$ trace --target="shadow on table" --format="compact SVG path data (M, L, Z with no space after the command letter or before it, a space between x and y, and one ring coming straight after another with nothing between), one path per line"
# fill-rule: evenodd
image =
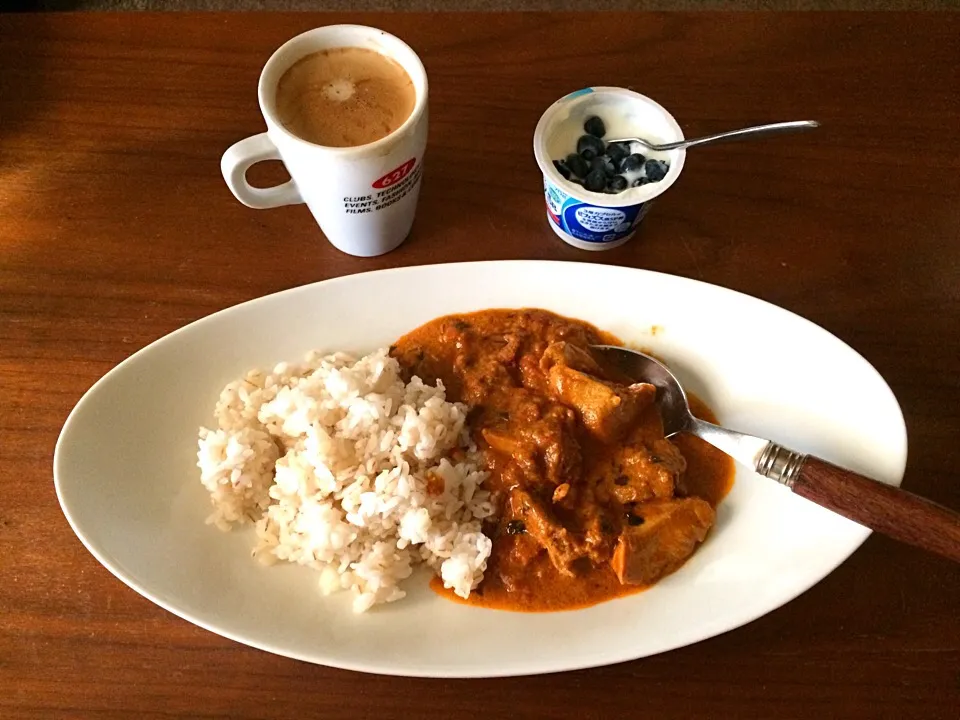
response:
M49 83L45 80L50 68L47 59L50 55L47 48L51 36L48 23L41 17L22 17L0 14L0 36L4 37L0 45L0 129L0 138L14 135L21 128L43 112L43 107L49 99ZM25 20L29 20L29 32L27 32ZM4 4L4 11L11 9Z
M46 11L67 11L82 10L88 3L83 2L83 0L9 0L0 7L0 13Z

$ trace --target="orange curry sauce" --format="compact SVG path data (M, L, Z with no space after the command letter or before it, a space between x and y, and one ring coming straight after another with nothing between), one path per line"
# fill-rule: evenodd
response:
M447 389L447 399L474 404L478 394L474 373L499 378L504 385L550 394L538 365L546 347L558 340L582 347L598 343L622 345L621 340L586 323L539 310L488 310L475 313L438 318L404 336L390 350L409 374L419 375L426 383L441 379ZM519 581L515 573L510 578L509 591L502 579L501 563L510 563L517 550L514 543L529 542L527 538L502 532L502 528L490 523L484 530L493 537L493 551L482 582L465 601L443 586L436 576L430 584L437 593L452 600L471 605L515 611L538 612L576 609L640 591L650 586L622 584L607 561L579 567L575 577L558 571L545 551L538 554L523 567ZM730 458L698 438L683 435L671 439L687 464L681 479L687 496L700 497L715 508L732 486L735 466ZM509 458L492 451L484 440L482 428L492 422L480 402L469 417L471 431L483 453L490 476L484 485L502 500L518 480ZM591 469L609 460L610 447L590 440L585 435L579 439L582 458L581 478L590 476ZM491 339L521 337L518 348L508 352L509 361L493 367L483 365L492 346ZM662 440L662 425L655 405L642 412L635 432ZM703 402L691 395L691 410L700 418L716 422L714 414ZM472 343L466 333L475 333L480 339ZM498 407L502 412L505 400L501 394Z

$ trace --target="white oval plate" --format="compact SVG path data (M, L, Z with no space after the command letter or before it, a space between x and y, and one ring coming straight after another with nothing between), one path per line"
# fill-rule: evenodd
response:
M82 542L101 563L131 588L178 616L225 637L281 655L348 669L409 676L472 677L529 674L589 667L643 657L693 643L743 625L791 600L830 573L866 539L868 531L738 467L734 488L720 506L716 529L686 565L648 591L574 612L522 614L460 606L432 594L422 574L409 580L407 599L354 616L347 596L320 597L314 572L295 566L263 568L250 558L251 531L220 532L203 523L210 507L195 466L197 427L210 421L220 388L250 368L298 358L309 349L369 351L440 315L486 308L536 306L588 321L666 359L686 385L709 403L725 425L775 440L898 485L906 461L906 433L900 409L889 387L863 358L828 332L787 311L739 293L679 277L595 264L507 261L402 268L345 277L285 291L216 313L162 338L114 368L88 391L68 418L57 444L54 462L55 483L63 511Z

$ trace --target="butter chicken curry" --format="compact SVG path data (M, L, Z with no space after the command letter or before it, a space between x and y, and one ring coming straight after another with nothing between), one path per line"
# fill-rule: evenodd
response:
M491 475L484 485L493 492L500 513L484 530L493 540L493 552L483 581L464 603L527 611L570 609L588 605L641 589L678 568L704 539L715 520L715 507L732 482L733 464L726 456L696 438L682 436L675 442L664 438L653 385L632 382L599 365L588 349L591 344L623 344L615 337L582 322L539 310L493 310L436 319L400 339L391 350L407 374L420 376L426 383L442 379L449 399L469 404L469 427ZM701 403L693 402L694 411L710 420L710 413ZM458 599L435 582L434 588L451 598Z

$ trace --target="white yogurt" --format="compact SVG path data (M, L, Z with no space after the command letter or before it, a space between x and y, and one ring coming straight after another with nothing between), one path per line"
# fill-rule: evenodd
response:
M534 153L543 174L548 219L553 230L568 243L582 249L599 250L619 246L630 239L649 208L651 201L674 183L682 170L685 158L685 150L676 150L663 153L639 150L646 158L664 160L670 164L667 173L662 180L612 194L592 192L563 178L553 165L553 160L564 158L576 149L577 140L584 134L583 125L588 117L595 115L603 119L607 130L604 138L640 137L656 143L684 140L682 131L672 116L652 99L627 89L610 87L593 87L571 93L549 107L538 122L534 137ZM641 173L631 173L627 180L637 179Z

